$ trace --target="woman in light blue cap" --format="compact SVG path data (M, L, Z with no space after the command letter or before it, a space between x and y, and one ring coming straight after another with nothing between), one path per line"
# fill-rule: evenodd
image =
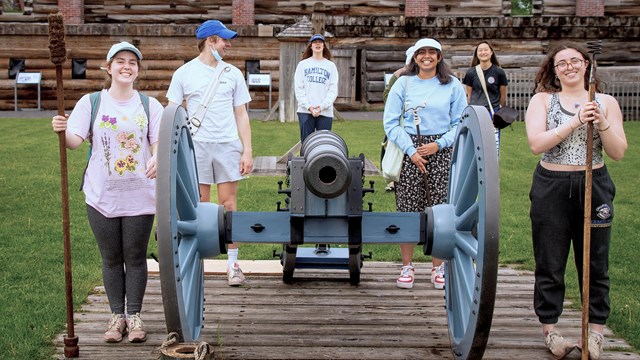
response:
M148 243L153 225L156 208L155 196L156 158L158 135L163 108L157 100L136 91L134 86L139 74L142 54L135 46L127 42L120 42L111 47L106 57L107 84L102 91L84 95L78 102L70 115L52 117L52 127L55 132L65 132L66 144L69 149L76 149L87 139L92 145L81 188L84 193L88 219L102 258L102 275L111 313L109 324L102 340L111 343L121 342L126 333L130 342L142 342L146 340L146 331L140 315L147 282L147 267L146 258Z

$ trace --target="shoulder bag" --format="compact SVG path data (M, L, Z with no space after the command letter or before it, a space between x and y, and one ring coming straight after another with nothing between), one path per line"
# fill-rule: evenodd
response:
M489 97L483 72L483 71L479 63L475 68L483 89L485 95L487 99L491 113L493 124L496 129L502 129L510 125L514 121L516 120L518 115L516 110L510 107L506 106L501 107L495 114Z
M385 140L383 143L383 147L385 150L381 163L381 169L384 179L388 182L395 182L399 180L400 175L402 168L404 155L405 155L401 148L396 145L393 141L389 141L385 136ZM403 118L405 110L405 104L399 118L400 127L404 129L403 124ZM408 75L405 82L405 86L403 94L403 105L408 85Z
M228 66L225 66L218 74L215 82L212 82L202 101L198 104L197 108L194 114L190 116L187 122L192 136L194 136L199 129L205 116L207 109L211 103L216 92L221 78L223 74L230 71L232 69ZM222 67L223 63L219 63L220 67Z

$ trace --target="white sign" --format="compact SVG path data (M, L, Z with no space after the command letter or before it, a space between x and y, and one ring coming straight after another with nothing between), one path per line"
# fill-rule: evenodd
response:
M249 86L270 86L271 84L271 74L248 74L248 79L247 81Z
M16 83L19 84L39 84L41 80L41 75L43 75L39 72L22 72L17 74L16 79Z

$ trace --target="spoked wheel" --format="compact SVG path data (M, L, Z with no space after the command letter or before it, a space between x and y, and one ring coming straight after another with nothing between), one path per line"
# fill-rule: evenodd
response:
M193 145L186 122L187 116L183 107L172 104L165 109L162 118L158 148L157 201L157 230L159 261L162 294L166 323L168 333L175 332L179 335L179 342L195 341L199 338L203 322L204 284L204 272L203 259L219 255L224 246L219 239L224 239L224 214L223 207L210 203L200 203L198 178Z
M498 262L499 218L500 207L498 163L494 132L488 112L484 107L470 106L464 110L456 137L451 163L447 204L433 206L434 238L432 256L447 260L445 275L446 306L451 343L454 356L458 359L481 359L486 348L492 320L495 300Z

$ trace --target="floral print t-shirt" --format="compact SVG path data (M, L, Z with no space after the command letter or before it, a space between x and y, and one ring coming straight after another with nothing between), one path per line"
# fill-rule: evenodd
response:
M107 90L102 90L100 104L92 129L92 150L84 180L83 190L85 194L87 204L93 207L106 217L116 217L155 214L155 179L148 179L145 175L146 164L151 157L150 144L158 142L158 134L163 107L155 98L149 98L149 111L151 119L148 119L137 91L129 100L120 101L110 96ZM79 100L70 116L67 130L87 140L91 115L91 105L89 93Z

